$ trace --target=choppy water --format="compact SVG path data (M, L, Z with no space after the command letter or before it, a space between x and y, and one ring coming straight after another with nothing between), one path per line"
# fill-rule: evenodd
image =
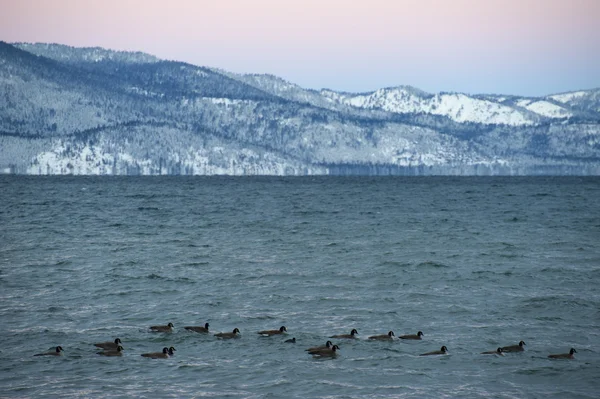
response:
M600 178L195 178L25 177L1 176L0 181L0 397L147 397L312 398L566 397L597 398L600 385ZM339 341L340 355L332 360L312 359L303 349L324 343L331 334L347 333L355 327L361 340ZM183 326L208 323L215 332L240 328L243 337L228 342L183 330ZM92 343L121 338L126 349L123 358L98 357ZM398 335L424 331L424 341L369 342L366 337L391 330ZM480 352L525 340L527 351L502 357L480 356ZM282 337L260 338L255 332L285 325L297 344L285 344ZM173 345L178 350L173 358L162 360L143 359L140 354ZM549 360L547 354L567 352L572 346L577 349L576 360ZM176 330L169 334L148 332L148 326L173 322ZM65 349L64 357L32 357L57 345ZM418 357L420 353L438 349L446 344L451 355L440 357Z

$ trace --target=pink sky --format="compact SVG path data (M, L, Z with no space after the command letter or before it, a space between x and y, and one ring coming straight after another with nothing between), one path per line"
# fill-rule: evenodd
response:
M148 0L0 0L0 40L11 42L52 42L76 46L98 46L113 49L143 51L159 57L246 73L271 73L308 88L329 88L347 91L365 91L396 85L412 85L427 91L458 91L472 93L495 93L540 95L572 90L600 87L600 0L346 0L172 0L168 1Z

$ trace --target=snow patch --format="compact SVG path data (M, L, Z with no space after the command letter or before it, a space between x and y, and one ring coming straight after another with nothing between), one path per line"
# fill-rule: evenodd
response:
M572 113L565 109L555 104L551 103L547 101L542 100L533 102L523 107L529 110L543 116L550 118L562 118L571 117Z
M487 100L470 97L459 93L439 94L429 96L402 88L381 89L369 94L359 95L345 94L324 90L322 94L340 103L362 108L372 109L377 108L390 112L405 114L406 113L422 113L446 116L457 122L472 122L486 124L502 124L514 126L533 125L535 122L529 118L527 114L519 111L511 107Z
M585 91L576 91L578 92L573 92L554 95L547 97L549 98L556 101L563 103L567 103L577 98L583 97L587 94L589 94Z

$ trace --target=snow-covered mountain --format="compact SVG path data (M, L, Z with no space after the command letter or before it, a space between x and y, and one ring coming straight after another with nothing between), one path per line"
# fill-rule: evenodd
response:
M521 98L513 96L493 96L487 95L473 96L461 93L443 93L431 94L410 86L404 86L380 89L374 92L359 94L338 92L326 89L319 91L305 89L272 75L238 75L230 73L229 76L271 93L294 101L305 102L326 108L348 111L348 107L383 111L401 114L424 114L444 116L460 123L502 124L512 126L531 126L545 121L569 118L574 115L567 101L558 101L552 96L544 98ZM580 92L581 96L587 92Z
M462 94L439 94L432 96L424 96L416 94L414 90L407 90L403 88L394 88L390 89L380 89L373 93L365 95L347 95L325 91L322 93L336 101L364 108L378 108L391 112L404 114L421 113L446 116L457 122L470 122L490 124L525 125L530 125L534 123L522 113L505 106L485 100L481 100Z
M0 42L0 171L7 173L40 174L217 174L244 175L387 174L600 174L600 132L599 89L558 94L541 98L453 93L430 94L408 86L383 89L370 93L355 94L323 90L309 90L271 75L240 75L215 69L159 59L143 53L119 52L97 48L79 48L50 44L8 44Z

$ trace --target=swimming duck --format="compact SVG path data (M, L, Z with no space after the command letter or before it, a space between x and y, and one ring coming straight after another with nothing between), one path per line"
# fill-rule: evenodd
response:
M120 339L118 338L115 339L115 340L111 342L111 341L99 343L94 344L96 347L104 349L116 349L122 343Z
M574 348L571 348L569 352L570 353L556 354L552 354L548 356L549 358L556 359L574 359L574 353L578 353L577 352Z
M281 326L278 330L267 330L259 331L258 334L266 336L270 336L275 335L282 334L287 332L287 330L285 326Z
M120 345L115 348L117 349L112 349L103 351L95 352L99 355L108 356L122 356L122 351L125 349Z
M175 354L173 353L177 350L172 346L170 346L168 352L170 356L172 356Z
M368 337L369 340L393 340L395 336L393 332L394 331L389 331L388 334L381 335L377 335Z
M237 328L233 328L235 329L231 332L221 333L214 334L216 337L226 339L232 338L236 338L239 336L240 330Z
M205 323L204 327L200 326L189 326L183 328L190 331L193 331L199 333L208 333L209 331L209 322Z
M325 349L330 349L333 345L332 341L330 341L328 340L325 345L321 346L312 347L305 350L306 351L310 352L313 351L317 351Z
M492 354L501 356L505 356L504 353L503 349L500 347L496 349L498 350L493 351L489 351L481 352L481 354Z
M444 355L448 353L448 351L446 346L442 346L440 350L438 351L434 351L421 354L420 356L437 355Z
M142 357L145 357L155 359L168 358L170 357L169 352L169 348L165 347L164 347L162 351L162 352L149 353L141 354Z
M169 325L164 326L166 325L151 326L150 329L151 330L154 332L172 332L172 328L175 326L171 322L167 324Z
M417 334L413 334L403 335L399 336L400 339L415 340L422 340L422 336L424 335L422 331L418 331L418 333Z
M337 356L337 351L339 350L339 346L338 345L334 345L330 348L322 349L314 351L307 352L315 357L333 357Z
M36 354L33 356L61 356L62 354L63 349L61 346L57 346L54 351L52 351Z
M502 347L503 352L507 353L508 352L515 352L524 351L524 346L526 345L524 341L520 341L518 345L514 345L510 346Z
M350 333L351 334L343 334L331 336L330 338L347 339L356 339L356 335L358 335L358 331L356 329L352 329Z
M294 336L293 338L285 340L284 342L287 343L296 343L296 339Z

